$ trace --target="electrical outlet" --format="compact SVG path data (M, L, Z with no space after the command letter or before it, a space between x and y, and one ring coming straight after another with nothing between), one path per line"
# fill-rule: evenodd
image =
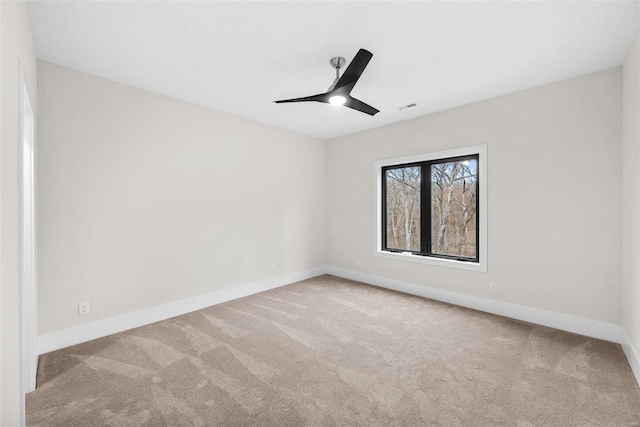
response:
M90 313L90 307L89 302L78 303L78 314L79 316L86 315Z
M355 262L356 266L360 266L361 264L361 263L360 259L356 259Z
M270 266L270 270L271 272L275 272L276 270L276 264L271 264Z
M498 286L497 282L491 282L490 285L490 291L493 292L497 292L498 290Z

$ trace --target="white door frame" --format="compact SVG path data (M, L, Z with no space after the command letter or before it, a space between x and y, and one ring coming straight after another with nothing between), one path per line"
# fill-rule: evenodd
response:
M20 234L21 260L21 284L22 314L21 318L22 328L22 373L23 393L25 394L35 390L38 358L37 345L37 304L36 259L35 198L35 153L36 149L35 136L35 117L28 91L27 79L23 67L21 67L22 83L20 90L22 99L21 120L20 190L21 200L20 210L21 224Z

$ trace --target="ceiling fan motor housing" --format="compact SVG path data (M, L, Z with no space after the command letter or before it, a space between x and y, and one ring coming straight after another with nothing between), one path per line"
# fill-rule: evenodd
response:
M341 68L345 65L346 61L345 58L341 57L335 57L330 60L330 63L333 68Z

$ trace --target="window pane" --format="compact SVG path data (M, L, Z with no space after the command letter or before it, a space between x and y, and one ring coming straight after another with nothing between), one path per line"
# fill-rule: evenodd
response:
M411 166L385 170L386 190L386 222L387 248L409 251L420 251L420 200L421 170L420 166Z
M458 161L434 164L431 168L431 225L432 229L431 244L431 250L433 254L447 255L468 258L477 258L476 228L477 224L476 218L477 180L477 157Z

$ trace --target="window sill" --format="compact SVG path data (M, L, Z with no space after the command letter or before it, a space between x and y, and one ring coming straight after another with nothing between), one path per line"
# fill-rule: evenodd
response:
M429 257L416 255L409 253L400 253L378 250L374 252L374 256L390 259L409 262L419 263L463 270L481 272L487 273L486 261L481 259L480 262L473 262L459 261L441 258Z

